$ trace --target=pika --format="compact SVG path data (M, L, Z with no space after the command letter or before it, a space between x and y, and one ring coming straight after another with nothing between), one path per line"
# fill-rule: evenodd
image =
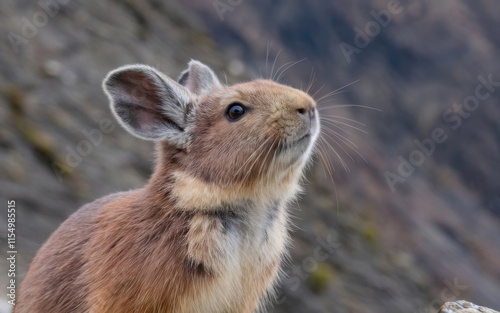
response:
M103 83L113 114L125 129L137 137L156 142L157 157L154 171L146 185L140 189L108 195L82 207L65 221L38 251L20 287L15 313L252 313L262 308L279 279L280 266L289 241L287 205L299 191L304 168L310 158L320 127L315 100L304 92L269 80L260 79L228 86L221 84L212 69L200 62L192 60L177 82L148 65L128 65L110 72Z

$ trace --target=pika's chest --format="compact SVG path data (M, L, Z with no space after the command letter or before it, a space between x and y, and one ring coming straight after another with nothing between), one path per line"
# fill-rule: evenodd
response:
M192 302L214 303L214 312L225 306L233 308L238 307L244 312L242 305L257 301L262 294L271 287L276 280L278 271L288 238L287 225L287 215L284 205L277 202L264 207L255 207L249 206L210 211L195 215L191 221L187 237L187 248L188 264L194 268L201 269L206 273L205 281L202 286L211 286L204 293L197 293L202 297Z
M272 262L283 253L287 239L287 215L284 205L276 202L263 207L256 207L249 205L234 207L225 207L196 214L191 219L186 239L188 260L191 264L203 267L209 273L220 273L224 268L227 272L228 266L238 268L262 266Z

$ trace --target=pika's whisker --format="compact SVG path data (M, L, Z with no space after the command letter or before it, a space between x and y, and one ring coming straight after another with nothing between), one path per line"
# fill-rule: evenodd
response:
M325 139L323 142L327 145L338 158L344 168L348 173L349 171L348 167L347 165L343 159L331 144ZM323 132L322 136L324 134Z
M266 164L267 158L269 154L274 146L275 142L276 142L277 138L275 138L270 148L267 152L265 156L264 155L264 159L261 163L261 165L258 172L257 176L260 177L262 170Z
M359 148L355 143L350 140L350 139L336 131L327 127L325 127L324 130L327 131L334 133L338 136L342 138L346 141L350 143L353 147L358 148ZM334 126L348 134L350 133L342 128L335 125L328 125L330 126Z
M275 76L279 74L282 68L289 65L289 64L293 64L295 62L293 61L289 62L288 62L284 64L279 67L271 78L271 80L276 81L278 80L275 80Z
M339 124L342 125L344 124L339 123L340 121L332 119L329 119L325 117L323 117L322 116L321 121L328 125L330 125L340 130L345 133L349 134L349 131L344 129L345 128L340 127ZM366 127L364 125L360 125L360 129L362 127Z
M332 170L332 166L333 166L326 155L326 151L325 153L324 148L321 144L325 139L321 136L320 139L320 145L319 143L316 147L315 152L317 152L319 157L321 160L327 171L327 172L332 180L333 180L333 176L334 168Z
M351 160L352 161L354 161L354 159L350 154L348 151L346 151L344 147L334 138L333 139L334 135L333 133L325 133L324 135L328 137L329 139L333 141L333 143L341 149Z
M304 91L307 93L309 93L310 90L313 86L316 80L315 77L315 72L313 67L311 71L310 79L307 89Z
M347 91L345 90L341 91L340 91L333 93L331 93L324 95L317 100L317 103L320 104L325 101L329 100L333 100L336 98L331 98L335 96L343 93Z
M322 160L323 163L326 168L327 172L329 175L331 182L333 183L334 191L336 206L337 214L339 214L339 205L337 189L333 173L335 172L335 167L333 163L330 160L324 146L321 144L327 144L326 140L323 136L319 136L319 144L316 146L318 150L316 151L320 154L318 154Z
M272 174L274 171L272 170L273 168L273 161L275 156L277 152L276 145L275 147L276 141L281 141L281 139L276 138L273 142L271 146L272 148L269 150L274 150L273 156L272 157L268 165L268 174ZM262 169L263 169L263 165L266 164L267 164L267 157L268 155L266 154L263 164L259 170L259 176ZM271 180L269 178L273 175L265 175L267 183L268 182ZM269 170L270 168L271 170Z
M275 66L278 58L282 50L283 49L280 49L277 54L273 63L271 70L271 77L270 75L271 81L273 76Z
M307 59L308 58L304 58L298 61L294 62L282 70L281 74L278 75L276 81L280 82L281 77L283 77L283 76L287 70L300 63ZM279 68L276 74L276 76L279 72Z
M266 73L268 73L268 62L270 49L272 45L270 42L268 42L266 50L266 64L265 62L266 69Z
M255 169L254 167L258 165L257 161L259 161L262 155L265 151L265 147L266 147L268 142L270 141L271 137L270 137L266 139L266 145L261 145L257 150L259 151L257 156L256 156L254 160L248 169L247 173L246 174L243 179L243 182L247 181L246 180ZM273 148L271 147L273 146L269 147L269 150Z
M312 98L315 98L316 94L320 92L325 85L324 83L318 90L311 95Z
M336 137L348 147L352 150L366 163L368 163L367 161L359 151L359 149L357 145L349 139L336 131L331 129L325 128L325 130L329 131L331 134L332 135Z
M340 119L349 121L362 126L367 126L364 123L357 121L353 119L341 116L335 115L326 115L324 114L321 116L332 119Z
M362 108L369 109L381 112L383 112L383 110L376 108L368 106L363 105L347 104L331 104L333 105L324 106L317 109L320 111L327 109L345 108L352 107Z
M255 153L259 154L261 149L265 145L269 142L271 138L269 137L261 143L261 144L247 159L244 164L243 164L235 175L235 177L237 177L239 173L243 170L248 163L253 160L255 163L258 158L259 157L254 158ZM253 165L249 167L250 170L250 172Z
M340 93L343 92L342 90L360 81L360 79L358 79L341 87L326 94L322 96L322 97L317 100L317 104L318 103L322 100L329 97Z
M360 128L344 122L336 120L332 120L325 117L321 117L322 121L326 122L324 123L329 123L334 125L337 124L345 125L346 126L357 130L363 133L368 134L369 134L368 132Z
M273 156L271 160L269 168L274 169L276 165L275 166L277 151L279 150L275 149L274 150ZM270 174L269 176L268 174L268 178L267 180L269 181ZM279 142L282 140L280 139L278 143L278 147L279 146Z

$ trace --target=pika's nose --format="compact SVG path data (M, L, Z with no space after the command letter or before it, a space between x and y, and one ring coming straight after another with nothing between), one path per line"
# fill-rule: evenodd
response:
M302 107L297 109L297 112L305 118L309 117L309 121L310 120L314 118L315 111L315 108L313 107Z

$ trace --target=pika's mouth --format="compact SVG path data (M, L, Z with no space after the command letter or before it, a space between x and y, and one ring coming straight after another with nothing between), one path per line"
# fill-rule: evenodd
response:
M295 134L291 136L285 141L283 145L282 150L290 150L295 151L301 153L307 150L310 144L314 141L316 137L316 133L319 131L314 119L311 124L305 129L301 129L298 134Z
M296 144L300 143L306 140L309 140L311 136L311 133L309 132L307 133L294 142Z
M285 145L290 149L293 149L299 147L307 146L311 140L312 136L311 130L310 132L309 130L308 132L301 136L297 139L293 139L289 140L288 144Z

